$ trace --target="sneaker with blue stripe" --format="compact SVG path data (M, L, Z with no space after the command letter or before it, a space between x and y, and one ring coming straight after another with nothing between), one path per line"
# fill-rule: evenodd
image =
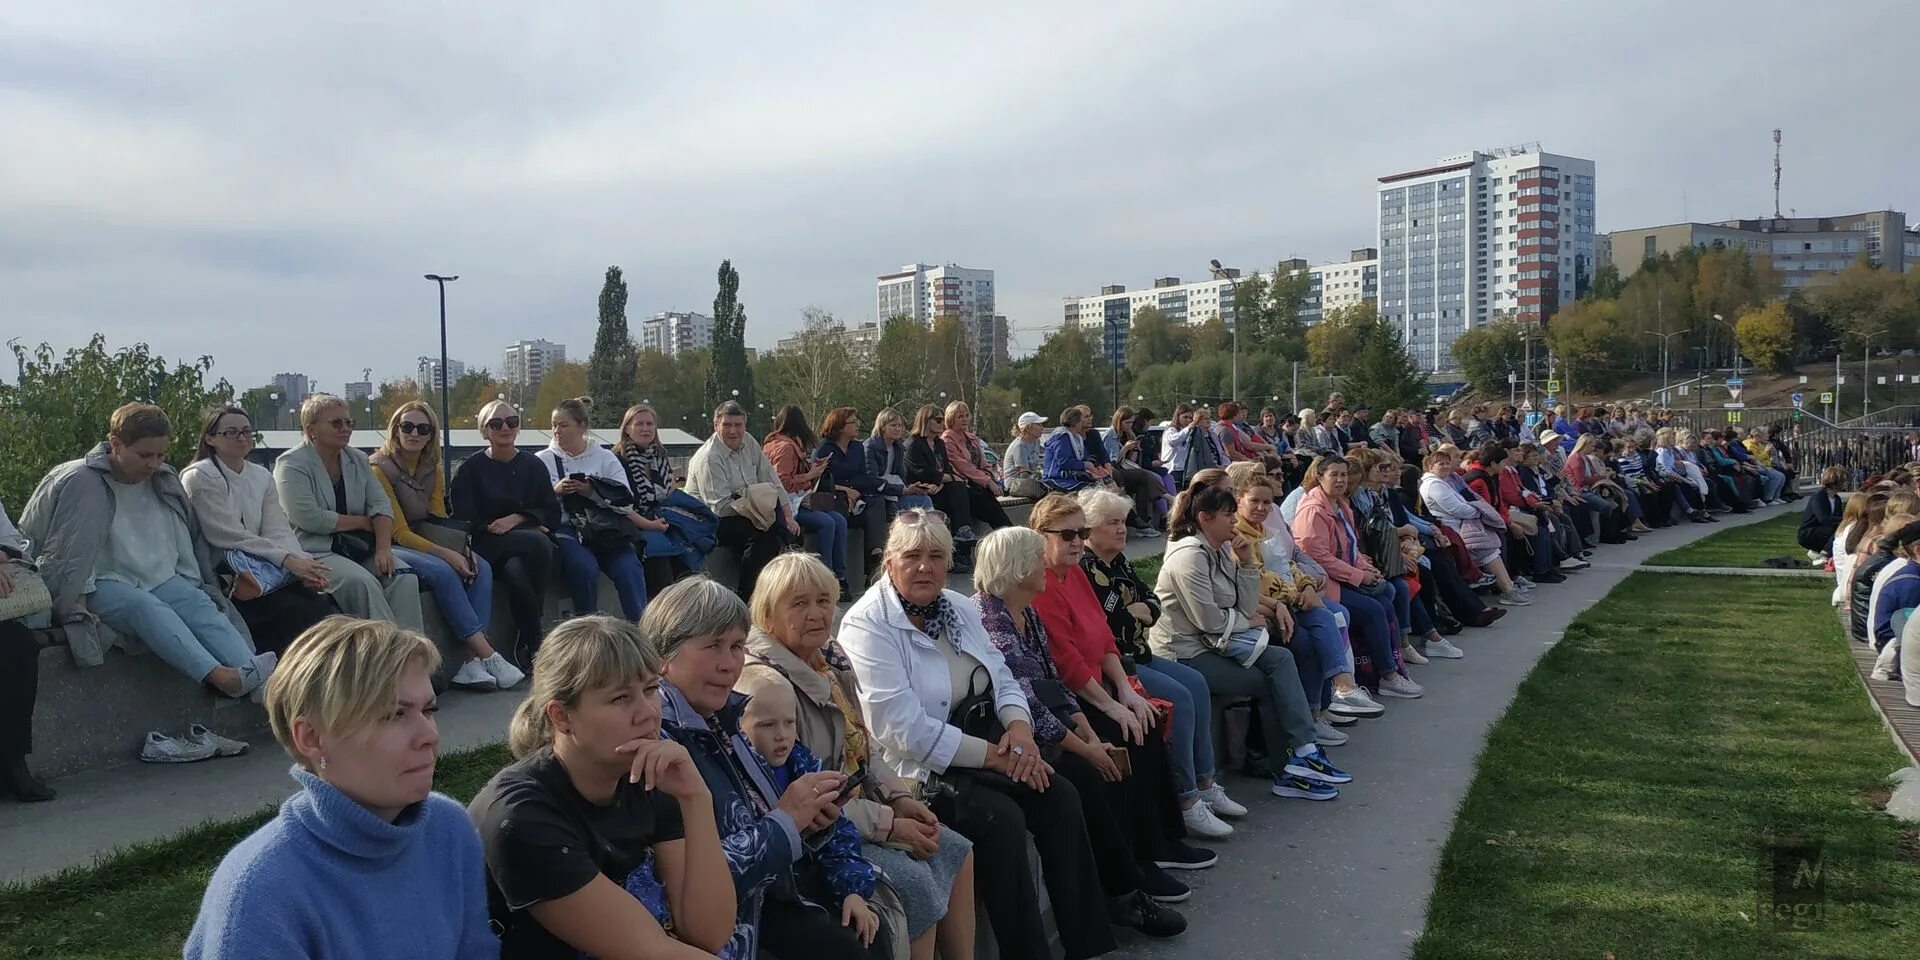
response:
M1275 796L1320 801L1333 800L1339 796L1339 792L1335 787L1318 781L1287 774L1275 779L1270 792Z
M1290 757L1283 770L1284 774L1290 775L1328 784L1349 784L1353 778L1328 762L1323 752L1316 746L1310 754Z

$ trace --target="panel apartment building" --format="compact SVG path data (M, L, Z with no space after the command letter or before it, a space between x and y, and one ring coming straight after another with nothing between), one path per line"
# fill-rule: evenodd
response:
M714 320L709 315L687 312L660 312L642 321L639 347L643 350L653 350L669 356L676 356L684 352L711 348Z
M1535 144L1448 156L1430 167L1379 177L1379 311L1383 319L1399 325L1408 349L1428 373L1457 370L1449 346L1461 332L1507 317L1538 323L1586 292L1596 268L1594 224L1595 169L1593 161L1548 153Z
M1601 265L1611 263L1624 278L1636 272L1645 260L1689 248L1727 248L1746 251L1750 257L1766 256L1779 276L1779 295L1817 286L1864 256L1872 265L1898 273L1920 268L1920 234L1909 229L1906 214L1890 209L1835 216L1742 219L1714 222L1691 222L1617 231L1607 234L1601 246Z
M551 368L566 360L566 349L564 345L541 339L515 341L506 346L503 352L501 379L505 382L525 386L531 386L540 383Z
M966 268L954 264L932 265L917 262L902 266L898 271L877 276L875 288L875 317L880 323L897 316L908 317L930 327L939 318L959 319L974 346L977 375L983 384L1008 357L1008 327L1006 317L996 312L995 270Z

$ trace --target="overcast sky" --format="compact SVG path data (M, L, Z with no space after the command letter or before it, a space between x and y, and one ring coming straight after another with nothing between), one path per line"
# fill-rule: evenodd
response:
M99 330L116 346L144 339L169 357L208 354L240 389L292 369L333 390L371 364L377 379L410 373L415 355L438 352L432 270L462 275L449 289L453 358L496 368L509 340L543 336L588 353L603 268L620 264L630 283L629 321L665 309L710 311L717 263L730 257L741 272L750 344L767 347L815 303L854 323L872 319L874 276L915 260L993 269L1021 352L1061 318L1060 298L1169 274L1198 279L1210 257L1252 269L1291 255L1329 261L1374 242L1375 178L1467 150L1539 140L1547 150L1596 160L1599 228L1760 215L1771 211L1771 129L1785 128L1784 205L1807 215L1916 207L1914 73L1898 65L1920 33L1920 2L1530 2L893 4L855 4L129 3L14 0L0 6L0 337L67 348Z

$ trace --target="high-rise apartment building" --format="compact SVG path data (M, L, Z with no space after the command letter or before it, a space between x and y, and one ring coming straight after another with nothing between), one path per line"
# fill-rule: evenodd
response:
M1456 370L1449 346L1462 331L1507 317L1539 323L1586 292L1595 269L1594 207L1595 183L1593 161L1547 153L1535 144L1449 156L1430 167L1379 177L1379 311L1382 318L1399 326L1408 349L1428 372Z
M1688 248L1727 248L1744 251L1751 257L1766 257L1778 276L1781 296L1822 283L1863 257L1872 265L1898 273L1920 268L1920 235L1909 230L1904 212L1881 210L1838 216L1742 219L1714 222L1692 222L1611 232L1601 245L1601 265L1612 264L1624 278L1635 273L1646 260Z
M1310 325L1333 311L1360 304L1376 302L1378 297L1378 251L1373 248L1358 248L1351 251L1347 261L1313 266L1309 270L1314 279L1313 292L1318 299L1316 315L1307 319Z
M639 345L642 350L651 350L674 357L686 351L711 348L715 321L711 316L689 312L660 312L642 321Z
M913 262L892 273L876 277L876 318L881 321L903 315L931 327L938 319L951 318L959 320L975 350L977 371L983 383L1005 358L1005 320L996 314L995 273L990 269L970 269L951 264L936 266Z
M288 372L275 374L272 379L273 392L278 394L281 408L287 410L297 409L301 402L313 392L310 379L306 374Z
M419 356L417 360L416 382L422 390L440 391L447 381L442 371L440 358L435 357ZM456 360L448 360L446 372L451 375L451 380L456 382L468 372L466 363Z
M501 377L504 382L525 386L537 385L553 365L566 361L566 349L564 345L541 339L515 341L504 348Z

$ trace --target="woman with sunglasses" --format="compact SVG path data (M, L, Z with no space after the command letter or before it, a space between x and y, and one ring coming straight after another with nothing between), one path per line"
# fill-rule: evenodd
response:
M966 484L953 469L943 437L944 417L940 407L928 404L920 407L914 418L912 436L907 440L904 480L910 484L936 488L931 496L938 513L946 522L955 544L953 573L971 573L971 551L977 536L972 523L971 505Z
M334 611L325 590L328 570L303 549L281 506L271 471L248 460L257 436L247 412L232 405L213 408L206 417L194 462L181 473L181 480L209 545L224 552L224 563L235 575L232 597L260 652L281 653L299 634Z
M370 458L376 477L394 506L394 553L406 562L432 593L442 617L455 637L463 642L470 655L450 680L454 685L478 690L511 689L523 679L525 674L492 648L486 633L492 608L493 568L484 557L437 543L422 533L423 527L448 518L440 446L434 441L439 428L428 404L415 400L400 406L391 417L385 442Z
M483 406L476 419L488 450L464 459L452 479L453 516L471 524L473 550L493 567L497 581L505 586L518 637L511 658L522 669L530 665L541 640L545 588L552 569L554 546L547 532L560 525L560 509L545 466L533 455L520 450L516 443L522 422L518 410L500 399Z

